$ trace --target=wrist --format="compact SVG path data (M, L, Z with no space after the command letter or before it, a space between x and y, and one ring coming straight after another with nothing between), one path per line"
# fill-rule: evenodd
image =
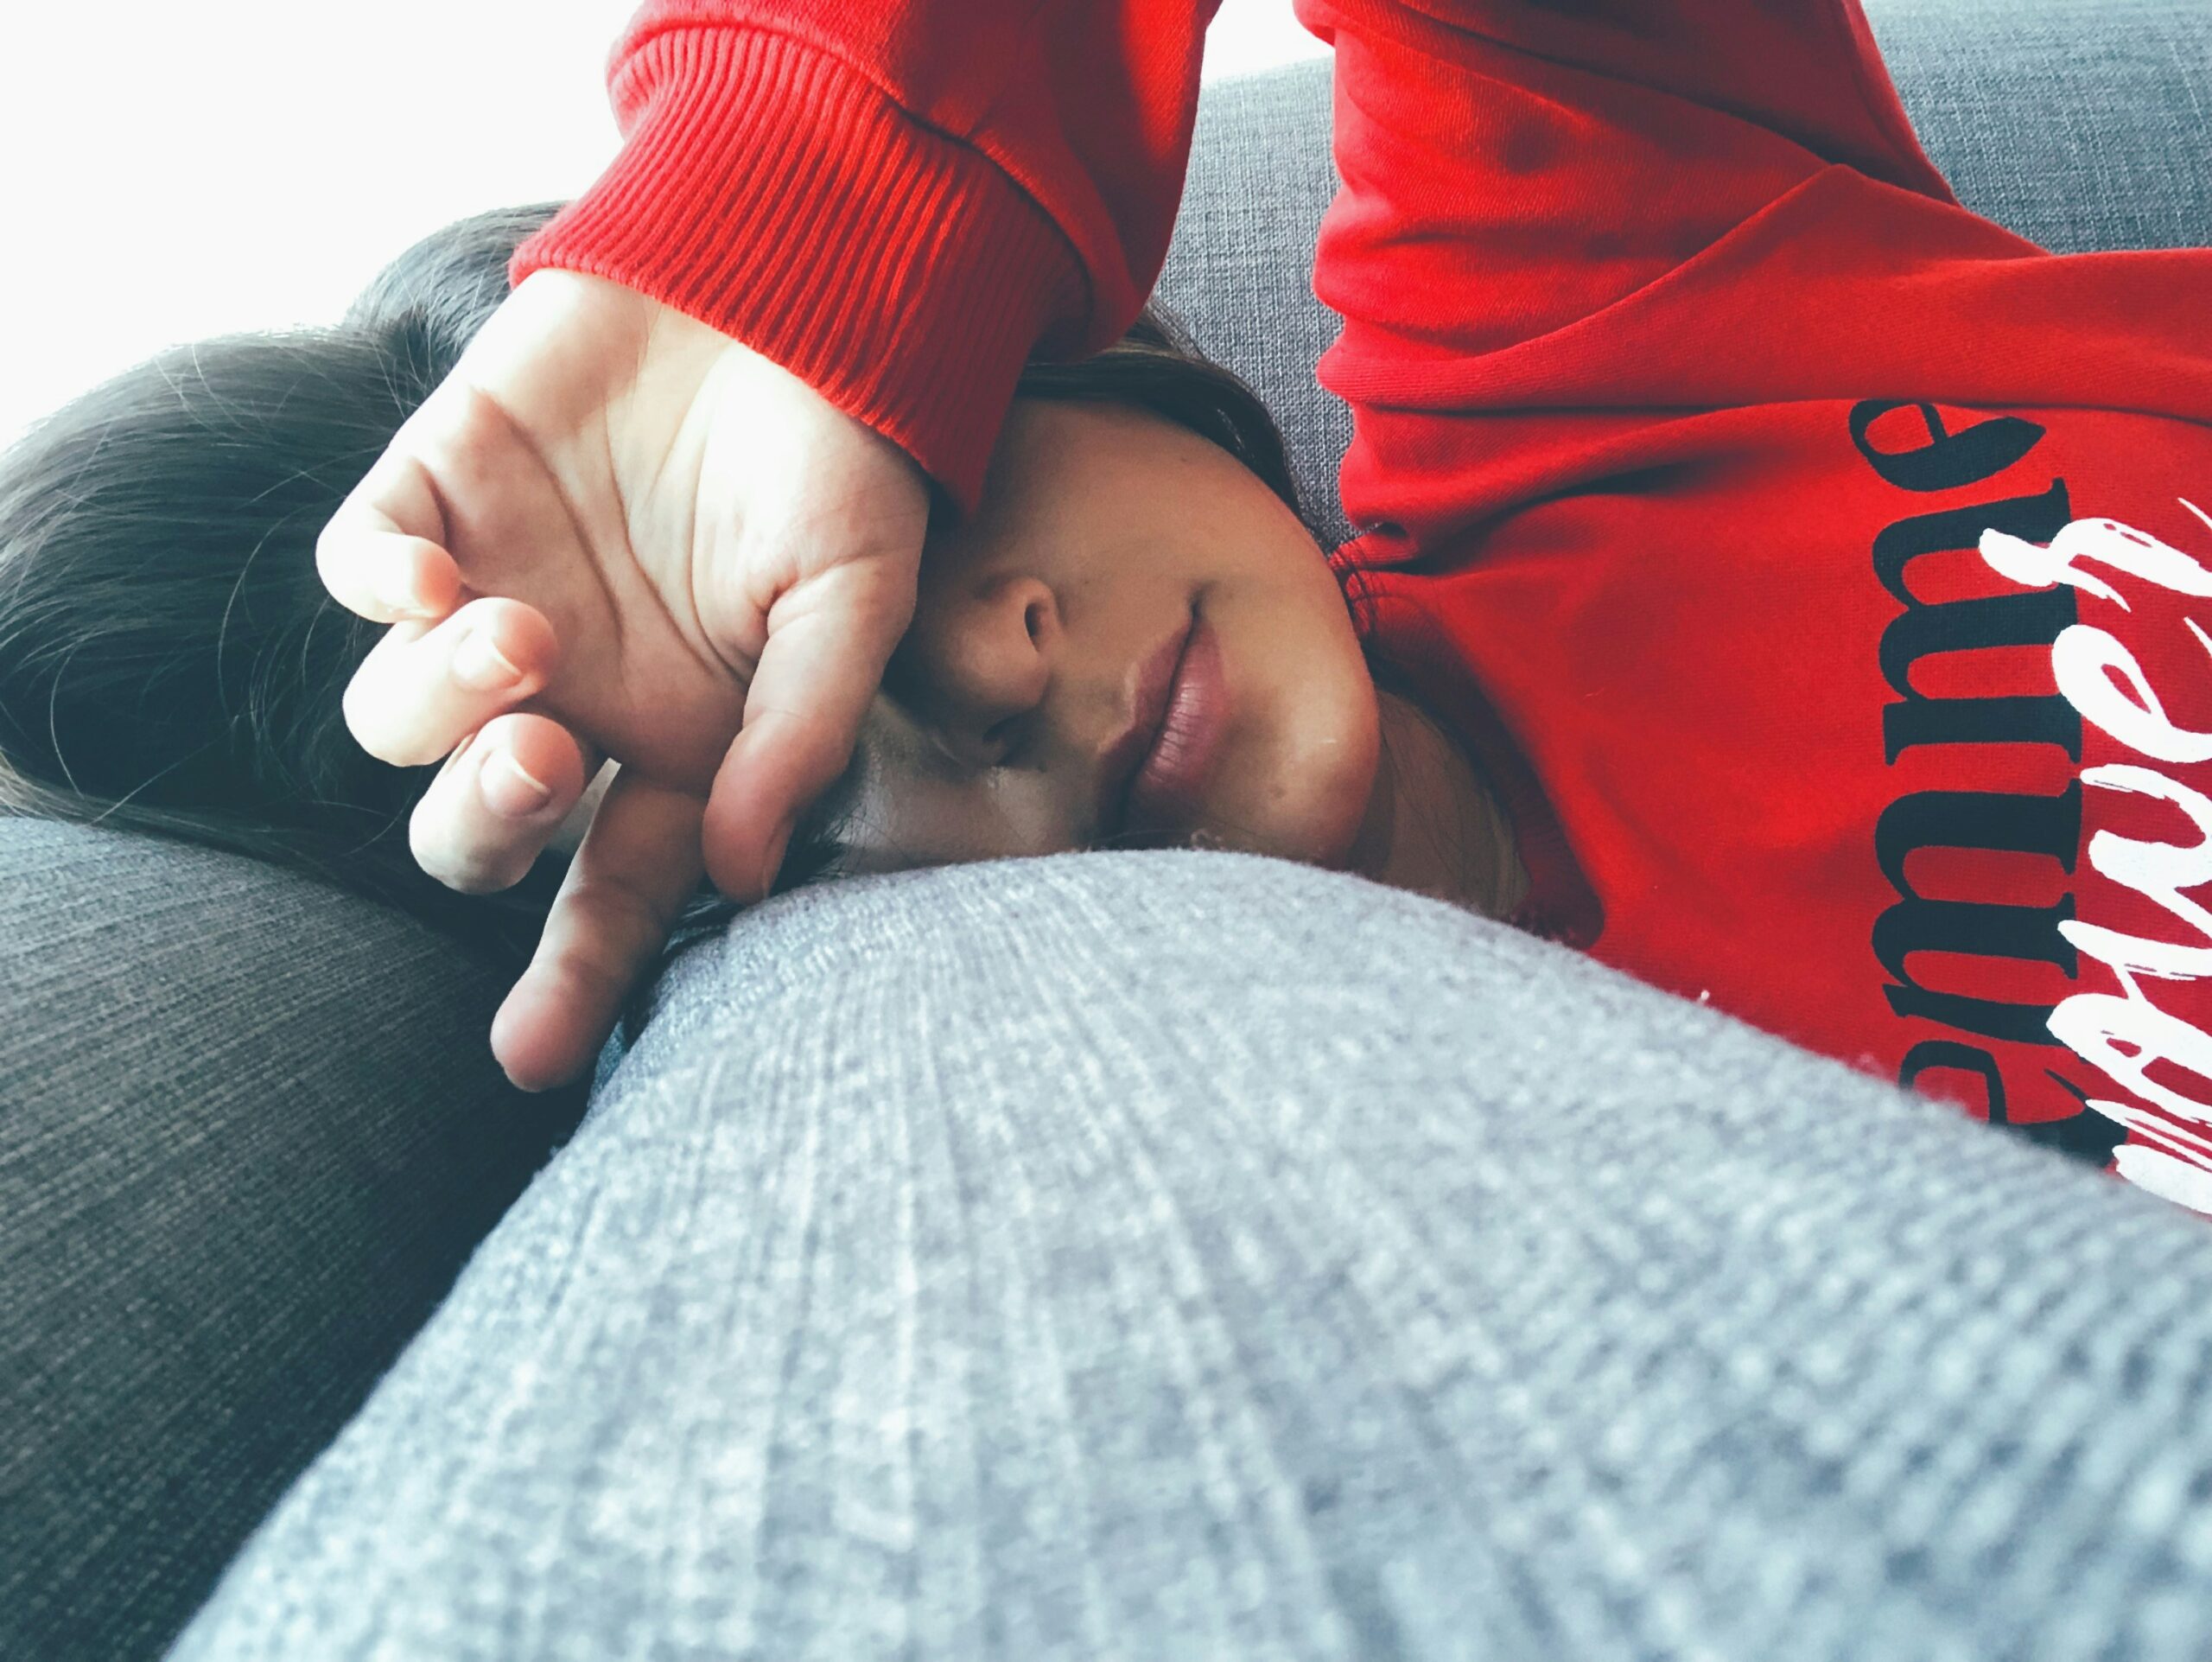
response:
M806 381L832 403L904 449L963 513L976 508L990 454L1024 362L1061 320L1080 314L1081 270L1052 220L986 156L915 120L837 58L779 33L684 29L650 37L626 60L614 92L626 131L624 150L591 188L518 250L509 271L512 283L546 265L582 271L621 283L721 330Z

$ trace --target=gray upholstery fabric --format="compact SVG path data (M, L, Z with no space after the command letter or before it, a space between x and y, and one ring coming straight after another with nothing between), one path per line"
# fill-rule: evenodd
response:
M43 1662L156 1654L200 1600L260 1514L333 1436L451 1284L468 1253L582 1113L582 1090L534 1097L512 1090L492 1060L484 1035L505 986L413 920L249 860L113 831L0 818L0 1658Z
M1116 853L906 873L782 898L681 963L652 1020L574 1139L493 1232L418 1341L251 1544L177 1649L178 1662L633 1659L1524 1659L1566 1661L2202 1658L2212 1653L2212 1259L2202 1223L2101 1175L1464 911L1341 875L1226 853Z
M1268 73L1211 83L1202 91L1185 189L1169 252L1153 297L1185 323L1205 353L1236 371L1262 397L1283 432L1308 523L1325 546L1342 543L1351 535L1338 502L1336 468L1352 436L1349 409L1319 388L1313 368L1338 332L1338 320L1312 292L1313 254L1319 222L1337 182L1330 150L1330 70L1319 59Z
M499 979L458 958L439 938L355 900L211 855L73 828L0 825L0 1656L99 1662L151 1653L211 1586L218 1565L358 1401L577 1109L575 1101L537 1105L505 1087L485 1049ZM1782 1254L1777 1282L1697 1281L1688 1260L1670 1261L1676 1332L1650 1318L1637 1341L1651 1353L1609 1360L1598 1348L1610 1315L1582 1304L1585 1328L1546 1328L1517 1292L1508 1302L1511 1341L1568 1347L1618 1406L1623 1368L1662 1386L1667 1345L1735 1372L1737 1430L1715 1430L1704 1444L1667 1443L1648 1419L1631 1417L1632 1441L1581 1449L1539 1437L1520 1468L1503 1444L1485 1451L1498 1490L1533 1499L1497 1526L1509 1533L1500 1554L1480 1561L1531 1579L1478 1587L1470 1597L1536 1598L1542 1620L1566 1622L1555 1603L1577 1575L1605 1613L1648 1606L1656 1621L1719 1594L1688 1586L1689 1566L1729 1575L1713 1586L1789 1597L1793 1576L1870 1588L1881 1579L1865 1556L1830 1573L1808 1561L1803 1540L1770 1563L1749 1557L1748 1537L1719 1532L1676 1551L1691 1514L1665 1512L1649 1494L1627 1511L1607 1487L1643 1481L1624 1461L1662 1448L1667 1459L1652 1469L1693 1494L1770 1498L1749 1515L1764 1520L1788 1500L1820 1509L1823 1483L1866 1512L1905 1479L1918 1508L1895 1525L1902 1542L1933 1517L1962 1531L1932 1567L1906 1544L1893 1571L1904 1589L1872 1595L1879 1612L1945 1604L1962 1541L1996 1563L1999 1588L2042 1568L2055 1585L2085 1589L2075 1614L2055 1612L2057 1632L2076 1633L2122 1607L2152 1626L2146 1631L2187 1633L2187 1608L2158 1591L2152 1547L2164 1530L2177 1551L2202 1537L2194 1474L2162 1488L2145 1473L2153 1433L2171 1425L2185 1457L2176 1471L2195 1472L2189 1415L2173 1405L2193 1375L2196 1342L2187 1310L2162 1353L2148 1333L2156 1288L2170 1285L2203 1308L2187 1264L2156 1254L2133 1261L2137 1237L2056 1229L2044 1242L2052 1264L2071 1264L2075 1282L2024 1282L2024 1293L2007 1291L2009 1270L1993 1251L1963 1284L1982 1295L1979 1304L1939 1299L1923 1323L1919 1253L1948 1263L1956 1242L1924 1237L1934 1226L1889 1210L1900 1280L1889 1280L1878 1232L1853 1226L1847 1203L1823 1189L1787 1226L1752 1210L1745 1250ZM1989 0L1882 3L1876 16L1910 103L1968 200L2055 246L2212 238L2205 206L2206 10L2201 0ZM1328 193L1325 69L1214 85L1203 99L1191 178L1163 295L1197 322L1205 341L1258 384L1285 417L1310 501L1333 503L1333 466L1349 433L1342 415L1312 384L1312 363L1333 334L1333 321L1311 297L1308 264L1316 223ZM1446 1506L1418 1483L1395 1509L1376 1500L1397 1468L1345 1466L1345 1484L1293 1491L1238 1488L1243 1468L1214 1493L1274 1508L1221 1524L1227 1558L1192 1557L1194 1582L1164 1575L1166 1621L1203 1621L1208 1565L1269 1551L1305 1508L1319 1517L1340 1543L1306 1562L1309 1576L1336 1571L1346 1609L1432 1583L1440 1549L1416 1531L1431 1528L1481 1541L1466 1489ZM1247 1389L1232 1376L1243 1363L1218 1347L1189 1360L1192 1412L1241 1403L1294 1426L1293 1445L1347 1436L1408 1455L1406 1439L1431 1435L1409 1408L1351 1366L1329 1370L1368 1341L1354 1320L1360 1308L1433 1328L1459 1304L1429 1302L1433 1280L1414 1244L1389 1248L1417 1290L1416 1306L1395 1305L1374 1272L1329 1299L1308 1280L1309 1353ZM696 1520L651 1492L590 1491L596 1511L582 1519L557 1495L550 1514L518 1511L504 1525L479 1508L473 1548L505 1529L515 1578L486 1583L484 1602L454 1615L463 1636L508 1631L502 1624L533 1607L500 1602L529 1587L524 1570L604 1590L630 1574L678 1576L669 1610L700 1608L680 1576L722 1573L715 1563L687 1567L677 1554ZM1039 1109L994 1135L1015 1153L1033 1149L1053 1184L1041 1239L1077 1243L1119 1230L1113 1250L1143 1260L1163 1298L1183 1298L1192 1286L1167 1259L1178 1238L1130 1210L1132 1195L1195 1192L1192 1175L1147 1174L1150 1144L1125 1138L1081 1177L1097 1202L1087 1223L1065 1187L1076 1146ZM1092 1555L1112 1549L1137 1551L1127 1511L1100 1516L1056 1554L1051 1539L1027 1544L1079 1504L1078 1492L1047 1487L1027 1523L995 1510L1001 1533L985 1537L973 1520L946 1538L972 1554L960 1572L988 1589L988 1608L1011 1611L998 1632L1020 1639L1023 1613L1058 1599L1080 1603L1108 1585ZM907 1574L917 1561L877 1559L837 1535L847 1554L805 1580L826 1513L864 1537L873 1468L807 1468L840 1491L785 1491L776 1535L750 1585L775 1619L808 1619L833 1597L884 1611L891 1595L863 1573ZM588 1300L652 1268L637 1254L652 1249L696 1269L690 1254L719 1250L740 1225L725 1207L711 1228L690 1239L682 1209L652 1216L626 1202L623 1226L644 1232L629 1258L570 1255L563 1231L594 1243L601 1226L539 1202L530 1236L571 1277L566 1297ZM1111 1002L1142 985L1090 990L1001 1034L1012 1045L1077 1043L1087 1034L1106 1047L1086 1055L1066 1099L1111 1093L1111 1082L1150 1079L1152 1065L1113 1047L1123 1013ZM855 923L887 952L917 952L917 1008L935 1008L930 979L958 958L938 891L927 882L857 891ZM758 1354L716 1353L732 1360L677 1420L577 1427L575 1435L625 1447L689 1436L685 1455L712 1473L749 1457L743 1440L715 1446L715 1392L781 1391L780 1377L749 1372ZM1643 1224L1613 1226L1579 1211L1587 1238L1569 1259L1570 1294L1594 1302L1605 1284L1634 1317L1644 1296L1633 1254ZM1024 884L992 902L982 890L963 904L991 914L1000 932L1095 926L1098 900L1076 888ZM1156 1372L1187 1365L1130 1352L1070 1377L1077 1429L1107 1438L1116 1403L1144 1391L1145 1367ZM1956 1159L2000 1163L1999 1229L2021 1232L2018 1210L2046 1202L2021 1154L1967 1127L1927 1132ZM2050 1498L2126 1497L2117 1541L2084 1547L2077 1532L2047 1534L2018 1521L2048 1478ZM791 1006L800 1024L778 1041L823 1048L781 1054L793 1091L871 1064L837 1047L836 1019ZM1467 1421L1487 1436L1590 1423L1548 1417L1556 1404L1531 1395L1498 1372L1510 1353L1494 1350L1465 1376L1491 1389L1517 1420ZM720 1135L767 1115L774 1125L866 1130L865 1105L845 1089L818 1107L748 1104ZM1122 1331L1073 1257L1052 1259L1049 1288L1093 1339ZM639 1330L688 1307L607 1304L590 1377L603 1385L634 1322ZM2023 1422L2012 1447L1990 1431L1975 1393L2003 1405L2028 1389L2022 1381L2055 1381L2063 1406ZM767 1352L779 1370L789 1365L800 1393L792 1401L821 1406L809 1370L829 1336L818 1310ZM1276 1214L1249 1169L1221 1192L1224 1263L1246 1250L1231 1207L1256 1194L1254 1227ZM1486 1229L1507 1264L1529 1264L1510 1227L1519 1190L1483 1190ZM1142 1423L1167 1440L1150 1456L1172 1479L1199 1452L1253 1446L1171 1440L1187 1422L1158 1417ZM1810 1361L1794 1365L1771 1350L1738 1348L1738 1334L1769 1316L1802 1337ZM1986 1375L1958 1374L1959 1363L1924 1361L1911 1348L1955 1320L1976 1334L1961 1354ZM674 1006L625 1100L645 1101L645 1069L683 1071L676 1041L687 1019ZM543 1556L581 1528L634 1532L622 1558ZM1648 1091L1682 1060L1664 1051L1635 1057L1594 1035L1599 1053ZM501 1474L469 1506L510 1493L528 1507L555 1492L517 1481L501 1462L515 1448L494 1445L484 1471ZM1231 944L1247 927L1277 932L1273 889L1254 890L1249 920L1241 912L1205 914ZM697 1121L677 1114L661 1181L705 1176L710 1168L685 1162L712 1146L682 1141ZM1425 1191L1377 1214L1433 1223L1448 1261L1465 1245ZM1766 1144L1714 1152L1726 1194L1748 1194ZM342 1606L355 1566L312 1561L338 1579L309 1589L302 1564L287 1596ZM1786 1287L1820 1293L1811 1308L1833 1319L1796 1325L1757 1302ZM1485 948L1460 972L1481 979L1538 972L1515 955L1525 948ZM1421 1377L1431 1413L1449 1413L1463 1387L1446 1360ZM1294 1070L1260 1093L1260 1118L1306 1111ZM796 1261L779 1245L761 1264L735 1266L765 1299L792 1296L789 1283L757 1281ZM1278 1242L1249 1270L1255 1284L1276 1274L1320 1275ZM1654 1192L1643 1204L1694 1205L1703 1180L1665 1164L1654 1182L1676 1182L1686 1193ZM949 1116L969 1074L967 1050L950 1052L936 1079ZM230 1617L264 1634L291 1619L282 1611L254 1612L245 1594L226 1595ZM1014 1344L1014 1312L976 1309L977 1343ZM1369 1249L1363 1227L1349 1226L1327 1248L1351 1273ZM969 1366L971 1352L896 1352L939 1375ZM1938 1214L1980 1240L1964 1182ZM543 1652L596 1655L587 1628L549 1635ZM926 1614L913 1607L925 1635L944 1612L976 1608L976 1599L949 1593ZM595 1194L611 1152L550 1196ZM1223 1582L1218 1604L1258 1621L1244 1582ZM1357 1195L1356 1168L1312 1180L1322 1195ZM632 1121L623 1130L624 1160L640 1161L652 1123ZM1355 987L1342 1005L1357 1021L1391 1012ZM1810 1258L1848 1246L1832 1287L1810 1270ZM1961 1392L1971 1423L1955 1446L1942 1420ZM825 952L844 924L834 909L809 914ZM1130 1598L1140 1556L1114 1568L1113 1601ZM1974 1324L2019 1321L2013 1354ZM2082 1312L2115 1296L2116 1327L2084 1326ZM2078 1176L2049 1168L2044 1181L2069 1198L2087 1194ZM1561 1544L1554 1554L1511 1531L1555 1528ZM1843 1438L1864 1433L1881 1453L1859 1464ZM1196 1159L1203 1125L1161 1146ZM1323 1144L1300 1145L1285 1180L1311 1168ZM774 1187L748 1226L767 1227L785 1187ZM869 1205L891 1193L882 1171L855 1191ZM1571 1017L1577 1044L1612 1006ZM1168 1343L1182 1330L1140 1323L1125 1331ZM1942 1617L1932 1633L1957 1633L1986 1614ZM988 1500L992 1472L978 1465L969 1500ZM1329 1200L1315 1223L1347 1217L1352 1199ZM1885 1323L1910 1319L1902 1350L1888 1349ZM762 958L766 976L791 977L808 966ZM865 1348L875 1331L861 1323L836 1341ZM671 1626L658 1653L680 1653L685 1635ZM360 1518L332 1516L331 1527L354 1533L369 1525ZM1108 1026L1090 1025L1087 1001L1104 1000ZM1271 1408L1251 1393L1307 1391ZM986 1260L980 1286L1018 1266ZM1733 1264L1724 1237L1694 1236ZM1070 1445L1072 1469L1088 1472L1092 1456ZM668 1347L637 1352L636 1367L651 1366ZM1390 1540L1407 1539L1411 1557L1387 1557ZM1380 1595L1358 1582L1361 1564L1372 1569ZM2179 1241L2169 1225L2129 1223ZM319 1506L340 1492L318 1479ZM518 1248L503 1245L497 1262L512 1267ZM361 1468L357 1450L333 1481ZM572 1310L560 1331L574 1335L582 1318ZM1821 1654L1784 1645L1765 1654ZM955 1508L963 1492L931 1491ZM2047 1294L2055 1309L2015 1302ZM1026 1436L1045 1436L1033 1422L1015 1421ZM640 1405L659 1399L639 1379ZM2201 1581L2204 1567L2192 1558L2183 1568Z
M1966 205L2056 252L2212 244L2212 3L2183 0L1867 0L1867 10L1923 144ZM1337 500L1336 467L1352 436L1350 412L1314 383L1312 367L1338 333L1338 320L1312 293L1312 254L1321 217L1337 183L1330 151L1329 64L1319 59L1262 75L1211 84L1202 99L1183 207L1156 296L1191 328L1200 346L1259 389L1283 427L1311 524L1331 546L1351 534Z
M1868 0L1867 10L1923 144L1966 205L2056 252L2203 245L2212 242L2212 7L2196 0Z

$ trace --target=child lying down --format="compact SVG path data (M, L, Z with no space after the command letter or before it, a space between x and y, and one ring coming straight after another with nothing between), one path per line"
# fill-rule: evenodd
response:
M1855 3L1411 5L1304 0L1300 16L1336 46L1338 194L1315 249L1316 291L1346 321L1319 375L1356 413L1340 492L1355 538L1328 550L1305 519L1268 411L1153 309L1094 358L1028 364L992 455L979 512L931 528L914 609L844 774L797 824L777 887L907 867L1096 848L1216 847L1308 862L1428 894L1573 945L1649 981L1937 1096L2200 1211L2212 1211L2212 642L2195 614L2212 577L2212 251L2053 257L1960 207L1914 138ZM464 220L407 252L334 330L210 342L124 374L56 414L0 470L0 743L17 806L194 836L320 869L524 959L597 795L542 786L500 723L544 684L511 602L474 597L406 650L423 700L467 701L478 738L440 769L385 767L348 741L339 698L381 631L331 604L314 570L316 532L534 258L549 205ZM417 870L399 825L468 822L505 867L460 895ZM471 633L514 662L505 685L458 678ZM671 938L671 950L733 910L702 888Z

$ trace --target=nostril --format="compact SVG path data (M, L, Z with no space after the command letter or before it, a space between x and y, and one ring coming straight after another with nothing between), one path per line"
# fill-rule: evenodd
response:
M1040 638L1045 605L1041 600L1032 602L1025 610L1025 625L1030 640L1033 642Z

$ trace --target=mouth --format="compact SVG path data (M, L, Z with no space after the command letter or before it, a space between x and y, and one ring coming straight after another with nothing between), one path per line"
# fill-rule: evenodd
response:
M1144 839L1147 845L1173 844L1194 828L1204 811L1204 795L1228 726L1228 690L1218 639L1202 615L1197 619L1178 664L1171 686L1167 710L1149 750L1130 781L1122 827L1125 836Z
M1122 831L1128 799L1135 776L1147 759L1165 723L1179 665L1198 626L1195 604L1181 626L1140 661L1134 672L1130 722L1102 753L1095 823L1100 840Z

